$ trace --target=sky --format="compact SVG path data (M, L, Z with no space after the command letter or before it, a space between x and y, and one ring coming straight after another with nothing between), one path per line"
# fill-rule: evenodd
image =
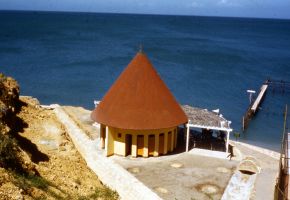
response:
M69 11L92 12L121 13L159 14L180 15L190 15L213 16L251 17L266 18L279 18L290 19L290 0L0 0L0 10L26 10L49 11Z

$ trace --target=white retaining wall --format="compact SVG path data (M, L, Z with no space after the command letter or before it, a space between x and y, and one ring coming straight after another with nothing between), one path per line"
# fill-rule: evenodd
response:
M249 149L251 149L263 154L267 155L277 160L281 159L280 158L280 153L278 153L274 151L260 147L254 146L246 143L240 142L232 141L230 142L234 142L234 143L242 145Z
M75 146L87 163L87 164L97 175L100 180L106 185L112 189L117 191L121 198L121 199L132 200L138 199L139 200L157 200L161 199L158 195L151 190L142 183L126 170L112 160L107 158L99 148L99 139L94 140L90 140L89 138L75 123L65 112L59 105L52 105L51 107L53 108L56 115L59 120L65 127L67 131Z

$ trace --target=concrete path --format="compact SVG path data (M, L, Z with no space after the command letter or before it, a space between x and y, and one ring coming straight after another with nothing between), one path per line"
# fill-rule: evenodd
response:
M274 198L274 194L276 179L278 174L279 164L279 154L275 152L265 149L247 144L238 142L235 142L235 146L240 150L243 156L243 157L250 156L255 157L259 163L259 164L261 168L261 173L257 175L256 184L255 183L254 193L255 199L272 199Z
M65 127L67 131L75 146L78 150L87 163L87 164L96 174L103 183L112 189L117 191L121 198L121 199L132 200L138 199L139 200L153 200L157 200L161 199L159 196L147 187L126 170L112 160L103 155L103 151L98 148L99 139L91 140L76 124L66 113L59 105L53 105L54 111L56 115L59 120Z
M237 170L234 174L230 180L228 185L221 199L222 200L249 200L251 197L254 186L255 181L257 176L257 174L250 175L248 174L244 174Z

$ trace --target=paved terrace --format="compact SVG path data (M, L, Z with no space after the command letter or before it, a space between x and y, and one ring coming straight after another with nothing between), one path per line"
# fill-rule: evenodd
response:
M160 197L164 199L202 199L220 199L237 164L237 161L231 161L220 159L195 155L190 152L171 155L169 155L156 158L155 157L145 158L140 157L136 158L115 156L107 157L103 156L103 159L109 160L117 164L132 175L139 181ZM89 117L90 113L82 108L70 107L63 107L63 109L88 135L91 139L98 138L98 131L91 126L92 122Z
M234 161L230 161L221 159L205 157L191 154L188 152L175 155L165 156L157 158L135 158L137 159L124 158L117 156L112 156L111 158L130 172L139 180L152 190L156 192L158 195L164 199L182 199L186 200L197 199L220 199L230 178L232 175L237 163Z
M240 159L248 155L256 157L262 168L262 173L257 175L256 188L253 195L256 199L272 199L278 167L277 153L241 143L234 143L237 147L235 152L238 156L231 161L203 156L195 155L193 150L189 152L155 158L135 158L115 156L105 157L101 150L93 145L97 145L98 131L90 125L93 123L90 119L90 112L82 108L70 107L62 107L71 119L67 119L71 123L75 123L74 129L80 128L78 134L82 134L86 141L72 141L80 145L79 150L88 149L85 155L84 153L84 158L88 157L88 166L95 169L98 164L98 170L93 170L105 184L118 191L120 195L123 199L157 199L161 198L166 199L220 199Z

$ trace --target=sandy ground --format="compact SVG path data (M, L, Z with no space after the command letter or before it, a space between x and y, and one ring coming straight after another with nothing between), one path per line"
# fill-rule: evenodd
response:
M26 179L20 180L25 184L26 190L20 189L22 195L18 198L22 200L21 196L25 199L76 199L83 198L92 199L97 190L108 190L100 182L95 174L90 170L88 168L85 162L77 151L68 137L64 128L58 121L52 110L48 110L41 108L37 108L33 105L23 106L21 111L18 115L24 128L17 137L18 142L22 149L24 149L30 159L35 165L40 176L36 179ZM7 188L11 182L1 183L0 188L7 190ZM17 182L15 185L18 185L18 178L14 178L13 181ZM8 196L8 198L0 197L0 199L10 199ZM23 100L30 103L27 99Z

